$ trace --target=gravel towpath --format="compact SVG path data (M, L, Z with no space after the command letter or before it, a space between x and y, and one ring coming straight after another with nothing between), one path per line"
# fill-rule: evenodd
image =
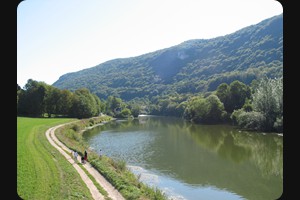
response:
M72 165L76 170L79 174L89 189L92 195L95 200L105 200L104 196L100 193L92 181L87 175L83 169L78 165L80 164L81 166L80 160L75 161L67 152L71 152L71 150L58 140L54 133L56 129L60 127L65 125L66 124L62 124L51 128L46 131L46 136L51 145L55 147ZM125 198L99 173L96 169L92 167L90 163L86 162L83 166L95 179L101 186L103 189L107 191L109 197L113 200L125 200Z

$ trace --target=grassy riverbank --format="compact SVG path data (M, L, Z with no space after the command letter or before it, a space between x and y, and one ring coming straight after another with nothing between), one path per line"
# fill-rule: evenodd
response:
M88 153L88 159L89 163L101 173L126 199L144 199L142 200L150 199L163 200L167 199L160 190L148 186L144 184L131 172L126 168L126 162L119 160L112 160L111 158L104 156L99 157L97 153L89 149L87 144L82 140L82 135L86 129L99 124L103 122L111 120L111 117L94 118L81 120L75 123L61 127L56 130L56 135L58 139L71 149L77 151L81 156L86 149Z
M52 118L35 118L17 117L17 193L23 200L36 199L93 199L87 187L74 168L48 141L45 135L46 130L57 125L76 120L74 119Z
M56 130L56 136L67 146L71 149L76 151L81 155L87 149L89 162L113 185L119 190L126 199L167 199L160 190L149 187L142 183L127 169L125 161L119 161L113 160L105 156L100 157L94 152L88 149L88 145L82 140L82 134L84 130L100 124L105 121L112 120L107 116L81 120L58 118L35 118L17 117L17 193L23 199L93 199L88 189L74 168L70 164L47 140L45 133L48 128L64 123L74 121L74 123L62 127Z

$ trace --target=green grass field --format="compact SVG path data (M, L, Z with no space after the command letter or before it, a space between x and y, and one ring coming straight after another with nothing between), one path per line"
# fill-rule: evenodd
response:
M76 119L52 118L37 118L17 117L17 192L20 197L25 200L62 199L93 199L87 187L71 164L49 143L45 135L46 130L56 125L71 121Z

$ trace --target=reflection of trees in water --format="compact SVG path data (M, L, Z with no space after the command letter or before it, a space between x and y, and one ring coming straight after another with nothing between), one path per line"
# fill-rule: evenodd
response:
M217 151L219 147L223 142L224 138L227 135L221 130L227 127L225 127L216 125L196 125L192 124L187 127L188 135L189 135L199 144L203 147L211 151L213 151L217 152Z
M249 160L259 168L264 176L268 177L269 175L283 176L283 143L282 139L278 136L273 135L269 134L265 135L259 133L251 132L238 132L236 129L230 130L232 127L223 126L219 125L214 126L202 125L198 126L192 125L187 128L189 132L188 134L200 145L205 148L216 152L223 158L229 159L235 162L240 163L245 160Z
M282 138L272 135L264 135L253 132L239 132L235 127L224 125L197 125L180 119L176 119L151 116L145 119L146 123L140 123L138 119L126 121L116 121L90 130L90 135L97 134L103 130L114 130L111 132L117 132L146 131L151 132L151 141L147 139L147 145L144 146L143 155L149 169L156 169L186 183L207 186L213 185L219 188L227 188L227 190L241 195L247 199L255 199L259 200L270 199L279 194L282 189L280 177L282 178ZM130 140L134 137L127 137L126 140ZM138 145L143 146L139 140ZM131 146L128 151L133 151ZM148 152L150 156L144 152Z
M266 135L251 133L241 134L237 135L235 139L237 143L250 148L252 153L251 160L261 171L263 176L268 177L271 175L279 176L283 179L283 141L280 136L270 135Z
M217 150L218 154L222 157L227 159L231 159L233 161L237 163L240 163L245 160L248 160L251 155L251 149L234 143L236 142L231 134L227 134L227 136L225 136L223 142L219 147Z
M260 169L262 173L265 177L272 175L283 177L283 141L281 137L269 134L264 135L256 132L239 132L235 127L224 125L196 125L177 118L168 118L152 116L144 116L134 120L121 120L113 121L102 126L98 126L85 132L84 136L87 138L99 133L104 130L112 129L115 131L138 130L148 129L153 130L157 128L162 132L167 131L172 134L169 134L166 139L173 143L180 143L183 138L179 135L185 134L190 137L195 142L203 148L207 149L211 152L215 152L224 159L232 161L236 163L241 163L248 160Z

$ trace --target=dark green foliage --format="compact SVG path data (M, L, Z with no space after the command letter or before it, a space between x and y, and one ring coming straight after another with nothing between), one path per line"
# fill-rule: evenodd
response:
M251 92L250 88L248 86L241 82L236 80L231 83L229 87L230 87L229 96L229 103L227 108L227 112L231 113L236 109L240 109L244 104L246 100L250 98Z
M250 98L251 94L251 92L250 87L241 82L237 80L236 80L229 84L224 83L220 84L217 89L216 94L224 105L225 109L228 113L231 113L235 110L239 109L245 104L246 100Z
M121 114L121 117L125 118L126 117L130 117L131 116L131 112L128 108L124 108L124 110L123 108L120 114Z
M196 93L216 90L221 83L225 83L229 84L236 80L246 84L250 84L254 80L265 76L273 78L282 76L283 62L283 18L282 14L265 20L255 25L249 26L242 29L231 34L211 39L197 39L184 42L178 45L135 57L111 60L93 67L76 72L63 75L52 85L62 89L68 89L72 91L84 87L88 89L102 99L106 99L110 96L114 96L126 101L136 98L150 99L158 95L183 94ZM231 113L232 111L237 108L230 108Z
M209 123L217 123L222 121L224 116L226 112L225 112L223 103L221 102L217 96L212 94L206 98L206 100L208 103L208 112L206 116L205 121Z
M29 79L24 89L17 90L17 116L23 116L42 117L46 112L50 118L52 115L59 116L63 116L79 118L87 118L99 115L103 107L99 97L94 94L90 93L89 89L84 88L78 89L73 93L67 90L61 90L52 86L48 85L43 82L40 82Z
M253 111L253 107L249 99L247 99L246 98L245 103L242 108L244 111L248 112Z
M45 104L44 100L46 96L46 84L42 82L38 82L31 79L30 78L25 86L25 90L21 90L19 94L18 107L17 113L20 115L37 117L41 117L44 113L45 109Z
M48 86L47 89L47 93L45 97L45 111L48 115L48 117L51 117L51 114L59 114L59 108L60 90L52 86Z
M252 99L252 103L248 98L242 108L234 111L231 115L232 122L238 125L242 128L254 130L266 131L283 132L283 81L282 76L281 78L275 79L265 78L256 83L255 82L255 87L253 90Z
M128 105L124 103L121 98L119 98L114 96L110 96L107 98L106 105L106 113L111 116L116 117L122 118L127 117L129 117L131 115L131 111L125 107Z
M231 121L232 119L232 124L234 125L238 125L238 121L240 114L244 113L245 112L244 109L236 109L238 110L234 110L232 114L230 116Z
M224 106L226 111L229 111L230 99L231 98L230 95L230 88L228 84L227 83L223 83L221 84L217 87L216 94L220 100L222 103L223 101Z
M74 117L83 118L87 118L98 115L99 113L99 108L97 108L97 106L99 107L95 98L95 97L99 98L96 96L91 94L89 90L85 88L83 88L75 91L75 96L73 104L71 110L73 111L71 112Z
M188 120L199 123L203 123L212 124L219 123L223 121L226 115L226 111L224 110L224 106L223 104L217 96L213 94L212 94L205 98L201 96L197 96L190 99L187 103L186 110L185 108L184 114L184 118Z
M264 132L266 125L266 116L259 112L253 111L249 112L242 112L238 117L237 122L238 120L238 125L243 128L253 130L263 130Z

